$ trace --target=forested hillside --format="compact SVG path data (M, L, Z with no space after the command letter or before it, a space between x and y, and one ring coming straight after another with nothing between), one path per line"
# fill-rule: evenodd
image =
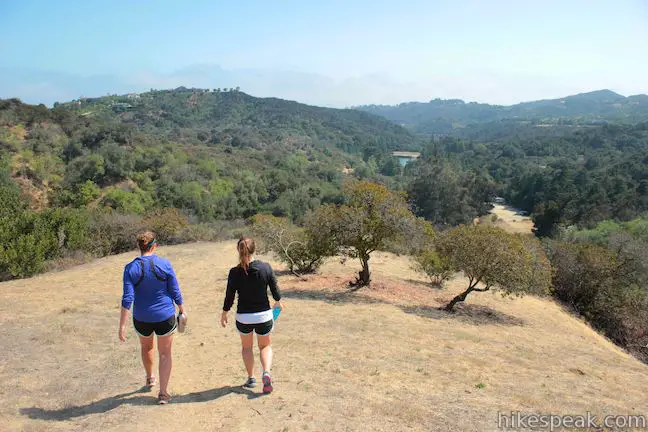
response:
M383 116L418 133L428 135L462 133L463 129L472 125L509 120L523 125L531 122L533 126L543 128L549 125L572 126L570 127L614 122L635 123L648 118L648 95L638 95L625 97L608 90L601 90L557 99L528 102L509 106L493 105L472 102L468 103L458 99L450 100L434 99L427 103L409 102L393 106L377 105L361 106L356 108L364 111Z
M296 218L321 201L335 200L343 169L351 166L359 176L372 177L386 163L391 163L389 151L395 149L416 149L421 145L409 132L379 117L357 111L320 108L277 99L257 99L238 91L181 90L155 91L139 95L105 97L58 104L51 111L43 106L27 106L14 99L0 102L0 145L11 174L31 198L33 207L42 208L54 205L84 206L99 203L125 212L142 213L151 207L168 206L183 209L203 220L245 217L262 210Z
M212 91L182 88L134 95L84 99L56 105L52 108L24 104L15 99L0 101L0 195L3 205L0 211L0 277L23 276L42 270L44 263L79 250L101 255L129 250L133 232L143 226L162 225L157 228L170 240L189 222L193 231L182 235L184 240L211 239L209 223L241 219L264 212L299 222L308 212L323 203L340 202L342 179L350 176L394 183L399 164L390 156L393 149L418 150L422 143L405 129L377 116L357 111L320 108L277 99L257 99L234 89Z
M466 213L466 200L475 202L471 196L488 193L504 196L509 203L532 214L536 223L537 233L542 236L552 235L559 226L577 225L589 228L606 219L629 220L648 212L648 122L635 125L607 125L564 134L547 133L539 136L528 136L509 130L505 139L477 141L448 137L430 143L424 152L424 157L407 171L414 179L410 192L424 215L450 214L451 221ZM434 201L429 198L434 188L437 194L446 189L450 191ZM473 216L483 212L473 211Z

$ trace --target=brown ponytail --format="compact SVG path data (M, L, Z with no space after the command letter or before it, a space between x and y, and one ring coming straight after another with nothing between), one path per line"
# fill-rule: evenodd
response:
M156 244L156 238L155 233L149 231L143 232L138 234L136 238L138 246L142 254L149 252L152 247Z
M239 266L247 273L248 268L252 258L252 254L254 254L255 250L255 244L254 240L248 237L242 237L238 242L237 246L239 257Z

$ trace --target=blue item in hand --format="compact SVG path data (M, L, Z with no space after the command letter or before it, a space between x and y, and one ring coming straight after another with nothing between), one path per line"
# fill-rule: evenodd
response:
M277 320L281 312L281 309L278 307L274 307L273 312L273 320Z

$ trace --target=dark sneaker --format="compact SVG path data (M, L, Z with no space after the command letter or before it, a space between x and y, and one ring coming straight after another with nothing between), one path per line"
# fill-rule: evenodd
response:
M257 383L256 378L252 377L249 377L245 384L244 383L243 387L248 388L252 388L256 387Z
M271 377L269 373L264 373L263 378L262 376L263 386L263 392L264 394L268 394L272 392L273 390L272 381Z
M157 402L159 405L164 405L168 404L170 399L170 395L167 393L159 393L158 397Z

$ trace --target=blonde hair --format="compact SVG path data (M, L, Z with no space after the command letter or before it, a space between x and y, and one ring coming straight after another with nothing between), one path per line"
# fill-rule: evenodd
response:
M255 250L255 244L254 240L249 237L243 237L238 241L237 248L239 256L239 266L247 273L248 268Z
M149 251L154 245L156 241L156 237L154 232L149 231L145 231L147 232L142 232L137 235L137 240L138 248L140 249L141 253L145 253Z

